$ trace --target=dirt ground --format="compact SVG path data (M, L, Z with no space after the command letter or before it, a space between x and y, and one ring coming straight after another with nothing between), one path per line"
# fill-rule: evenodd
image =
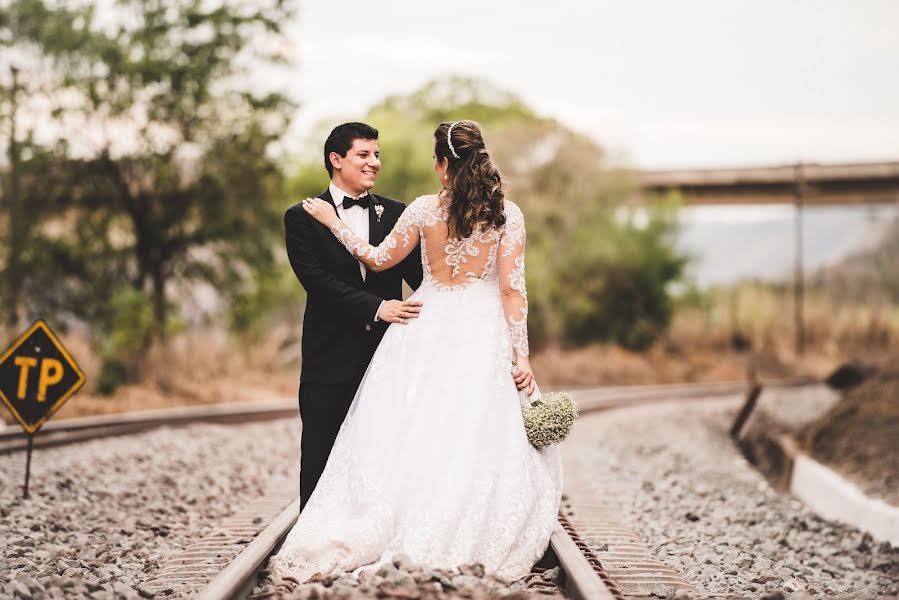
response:
M899 505L899 415L899 368L878 375L846 393L841 401L821 417L796 434L803 449L815 458L837 470L854 482L867 494L876 496L895 506Z

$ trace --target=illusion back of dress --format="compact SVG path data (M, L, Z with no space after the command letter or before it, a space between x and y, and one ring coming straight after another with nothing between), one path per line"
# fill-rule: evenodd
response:
M450 238L448 231L448 214L441 198L436 195L417 197L402 214L391 232L378 247L369 246L341 222L337 221L331 230L353 255L375 270L390 268L403 259L420 239L425 282L441 290L463 289L475 281L497 283L516 355L522 358L529 355L526 320L528 310L524 271L524 251L526 238L523 214L518 206L508 200L504 201L505 224L501 227L475 231L472 235L461 239Z
M526 323L527 313L527 298L524 274L524 255L525 233L523 216L518 206L506 200L504 211L506 222L501 228L476 229L469 237L458 239L449 237L448 214L444 204L438 196L426 196L417 199L408 209L417 213L420 230L423 266L425 278L441 289L453 290L477 281L497 282L502 298L504 310L516 352L522 358L529 354Z
M496 279L497 256L502 233L501 229L476 230L471 236L459 239L449 237L448 216L445 206L436 196L422 198L421 207L421 216L422 260L426 275L436 284L443 287L453 287L467 284L478 279L491 281Z

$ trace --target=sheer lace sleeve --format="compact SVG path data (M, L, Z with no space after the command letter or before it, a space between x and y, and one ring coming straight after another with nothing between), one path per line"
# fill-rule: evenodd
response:
M529 351L527 328L528 307L525 280L524 254L526 238L523 214L517 205L507 201L505 213L507 221L500 242L500 250L498 258L499 282L504 312L511 333L513 345L518 358L528 357Z
M347 250L372 271L381 271L391 268L406 258L417 245L419 241L419 222L420 202L418 198L403 211L390 233L379 246L375 247L369 244L350 230L343 221L338 221L330 229Z

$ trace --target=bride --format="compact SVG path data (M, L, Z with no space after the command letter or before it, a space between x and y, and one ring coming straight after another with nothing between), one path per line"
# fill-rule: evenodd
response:
M325 576L377 567L400 553L426 566L448 568L480 562L487 572L510 581L524 577L546 550L560 503L563 472L557 446L536 450L528 442L520 412L518 391L510 373L513 362L530 377L524 264L525 230L521 209L504 198L503 182L486 149L479 126L471 120L440 124L434 135L434 168L443 186L440 194L419 197L405 210L391 233L377 248L366 244L343 224L330 204L320 199L307 199L302 206L326 227L369 269L380 271L396 265L420 243L425 280L412 298L424 302L419 318L388 329L361 382L319 482L293 529L268 565L273 577L301 583L318 574ZM533 378L525 391L530 394L534 387Z

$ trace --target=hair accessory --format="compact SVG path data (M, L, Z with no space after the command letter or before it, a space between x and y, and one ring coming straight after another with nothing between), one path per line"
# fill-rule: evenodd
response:
M459 122L454 122L449 126L447 136L447 143L450 150L453 156L457 159L461 158L460 157L455 150L451 141L451 134L452 130Z

